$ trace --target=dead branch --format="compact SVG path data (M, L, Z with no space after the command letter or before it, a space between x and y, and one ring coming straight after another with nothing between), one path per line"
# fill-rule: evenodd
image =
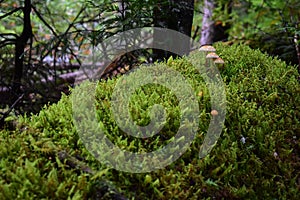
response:
M23 9L23 7L19 7L15 9L1 16L0 15L0 19L2 19L13 14L14 13L22 9Z
M10 107L5 113L1 113L2 115L1 119L0 120L0 128L4 128L3 127L5 123L5 118L7 118L13 109L19 101L21 101L24 96L24 92L22 95L18 97L18 98Z

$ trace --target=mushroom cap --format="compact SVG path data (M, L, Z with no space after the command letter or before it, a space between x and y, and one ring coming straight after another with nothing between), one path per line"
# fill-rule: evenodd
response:
M209 45L205 45L201 47L200 47L199 51L210 52L215 52L216 50L213 46Z
M216 110L212 110L211 113L211 115L215 116L218 115L218 111Z
M219 57L216 53L212 52L208 54L207 54L206 58L209 59L209 58L214 59L220 58Z
M225 63L224 60L219 57L218 58L217 57L215 61L214 59L214 63L217 64L224 64Z

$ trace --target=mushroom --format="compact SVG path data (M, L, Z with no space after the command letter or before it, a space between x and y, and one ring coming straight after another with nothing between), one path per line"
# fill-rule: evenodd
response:
M218 111L216 110L212 110L211 113L211 115L216 116L218 115Z
M215 53L213 52L208 54L207 54L206 58L209 59L216 59L220 57Z
M220 69L224 68L224 64L225 64L224 60L219 57L215 59L214 62L219 69Z
M212 59L218 68L222 68L224 67L224 63L225 63L216 53L215 54L216 50L213 46L207 45L202 46L199 50L199 51L205 52L207 53L206 58L207 59Z
M213 46L209 45L205 45L201 47L200 47L199 51L210 52L215 52L216 50Z
M130 69L130 66L128 65L126 65L124 69L127 71L131 70Z
M123 68L122 68L119 70L121 74L125 74L126 72L127 71Z

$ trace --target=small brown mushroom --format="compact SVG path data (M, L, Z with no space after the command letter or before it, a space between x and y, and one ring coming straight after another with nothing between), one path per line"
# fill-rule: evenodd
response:
M124 69L127 71L131 70L130 69L130 66L128 65L126 65Z
M218 111L216 110L212 110L211 113L211 115L215 116L218 115Z
M125 74L126 72L127 71L123 68L122 68L119 70L121 74Z
M224 60L219 57L220 58L215 59L214 62L216 66L220 69L223 69L224 68L224 64L225 64Z
M220 57L215 53L213 52L208 54L207 54L206 58L209 59L216 59Z
M201 47L200 47L199 51L210 52L215 52L216 50L213 46L209 45L205 45Z
M214 62L216 64L223 64L226 63L222 60L224 59L222 59L219 57L215 59Z

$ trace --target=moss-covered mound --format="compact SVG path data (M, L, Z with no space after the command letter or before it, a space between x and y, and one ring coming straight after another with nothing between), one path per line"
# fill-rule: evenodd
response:
M226 46L216 44L217 53L226 61L225 68L220 71L226 86L227 111L225 125L222 134L217 143L208 156L199 160L199 149L202 143L212 115L209 92L201 76L186 59L168 60L167 65L179 72L188 80L197 98L200 112L198 133L187 151L176 161L163 169L147 173L127 173L108 168L97 160L85 147L74 125L71 98L64 96L57 104L45 107L38 115L20 117L15 131L2 130L0 140L0 199L161 199L242 199L299 199L300 175L300 149L299 145L300 129L300 86L296 68L244 46ZM148 107L158 103L166 108L168 115L165 125L159 134L149 138L135 138L127 135L117 126L110 113L110 100L117 79L99 83L96 92L96 117L106 129L107 137L122 149L134 152L143 152L152 151L172 141L178 128L179 102L171 91L164 87L151 84L142 87L134 93L130 101L131 116L139 125L147 125L149 121Z

